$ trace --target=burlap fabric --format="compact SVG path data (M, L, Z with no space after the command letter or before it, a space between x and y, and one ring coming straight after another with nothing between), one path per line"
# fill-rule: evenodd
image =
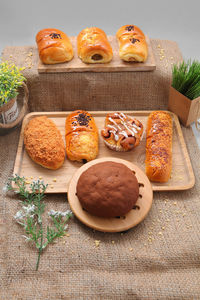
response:
M166 108L168 100L169 90L169 86L171 78L171 67L173 63L179 61L181 57L180 51L176 43L172 41L155 40L151 40L151 42L156 62L156 71L150 72L127 72L105 73L68 73L46 74L38 74L37 68L38 64L38 54L35 46L19 47L6 47L3 53L3 57L14 62L21 67L25 67L24 74L28 80L28 86L30 94L29 103L30 111L59 111L61 110L68 111L82 108L88 110L131 110L135 109L142 110L154 108L161 109Z
M19 199L1 193L0 210L0 259L1 265L0 274L1 282L0 299L109 299L200 299L200 219L199 215L200 207L200 166L199 151L191 128L182 128L191 159L196 179L196 184L191 190L174 192L155 192L152 209L145 220L139 225L125 233L117 233L113 234L97 232L83 225L74 217L69 223L69 236L60 239L54 244L49 246L42 255L39 270L35 271L37 252L22 238L23 230L12 219L19 207ZM0 174L1 178L0 185L1 192L12 170L16 154L20 128L3 137L0 137ZM170 79L169 73L159 63L160 73L165 74L158 80L164 84L158 87L164 91L154 91L152 102L146 91L147 98L143 99L144 107L149 109L166 108L167 101L166 97L168 92L166 84ZM65 210L69 207L66 195L48 195L45 200L48 212L50 209ZM55 102L51 103L52 99L50 92L46 91L47 97L40 102L39 91L37 101L37 107L32 97L31 107L41 111L45 103L50 110L54 109ZM141 109L141 106L133 106L132 98L127 97L124 109ZM178 51L176 45L171 42L163 42L168 47L170 55ZM124 106L112 100L112 109L118 109ZM129 77L136 76L132 72L123 76ZM89 78L92 74L84 74L83 78ZM95 244L96 240L100 241L98 248ZM29 86L34 86L34 82L28 82ZM35 72L36 81L38 86L38 78ZM110 90L106 91L109 99ZM115 74L113 78L123 75ZM111 73L103 76L111 77ZM75 109L76 97L73 101ZM151 75L143 74L144 78ZM139 84L143 90L143 83ZM90 84L94 87L96 82ZM115 78L112 82L115 86ZM57 78L53 75L54 81ZM81 94L77 100L81 99ZM95 108L92 104L91 109Z

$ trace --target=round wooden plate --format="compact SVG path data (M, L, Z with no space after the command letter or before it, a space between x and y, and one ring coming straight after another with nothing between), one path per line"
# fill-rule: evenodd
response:
M139 223L146 217L148 213L151 208L153 197L153 193L151 184L149 180L146 175L140 168L128 161L121 159L110 157L106 157L104 158L96 159L87 163L78 169L72 178L69 185L68 194L68 200L72 210L76 217L82 222L86 225L96 230L104 232L121 232L129 229L135 226ZM81 205L76 194L76 188L78 180L81 174L93 165L106 161L111 161L124 164L132 170L137 178L139 185L139 197L135 205L132 210L125 215L121 217L109 218L103 218L94 216L83 210Z

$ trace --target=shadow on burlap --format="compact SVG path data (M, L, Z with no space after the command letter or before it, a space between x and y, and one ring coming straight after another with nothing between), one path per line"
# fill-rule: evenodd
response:
M15 197L11 197L1 194L0 209L0 257L1 267L0 272L1 282L0 299L7 299L130 299L199 299L200 291L200 219L199 215L200 207L200 166L199 151L191 128L183 128L183 132L191 159L196 179L196 184L191 190L175 192L155 192L152 209L145 220L139 225L125 233L117 233L113 234L97 232L83 225L75 217L69 221L69 237L58 239L56 243L49 246L42 255L39 270L35 271L37 256L36 250L26 243L22 237L23 231L12 219L19 207L19 200ZM170 80L169 71L167 73L158 81L164 85L164 93L154 91L152 101L146 90L147 99L144 104L130 103L114 103L114 99L109 98L114 106L102 102L106 95L102 93L102 100L90 109L141 109L148 109L166 108L168 88ZM12 173L17 147L20 129L18 129L5 136L0 138L0 172L1 176L0 187L1 191ZM44 99L40 102L43 96L39 96L39 91L35 100L31 95L30 104L30 110L45 110L45 103L48 110L61 109L71 110L76 108L76 93L70 96L71 101L62 103L63 97L57 105L48 90ZM65 210L69 207L66 195L48 195L45 199L46 209ZM173 54L169 51L178 52L177 48L173 42L153 41L155 47L163 42L168 47L169 57ZM115 74L113 78L114 83L118 75L124 83L124 74ZM148 82L141 82L141 88L148 88ZM126 73L125 77L137 76L136 74ZM95 239L100 241L99 247L95 247ZM38 85L38 76L35 72L35 81ZM84 74L85 78L90 78L91 74ZM102 74L108 78L114 75ZM28 82L30 87L35 84L33 79L33 83ZM45 88L49 90L50 86L48 82ZM85 108L90 110L89 102ZM64 74L65 80L70 74ZM95 88L95 81L91 84ZM110 89L106 92L110 96ZM47 98L55 102L50 103ZM161 48L155 48L156 51Z

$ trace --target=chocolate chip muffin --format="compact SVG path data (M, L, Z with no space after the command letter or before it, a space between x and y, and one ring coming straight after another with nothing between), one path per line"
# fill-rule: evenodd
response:
M100 217L113 217L122 216L129 212L133 207L138 199L139 193L139 187L137 179L133 172L129 168L123 164L110 161L106 161L92 166L82 173L78 181L77 186L77 196L82 206L87 212Z

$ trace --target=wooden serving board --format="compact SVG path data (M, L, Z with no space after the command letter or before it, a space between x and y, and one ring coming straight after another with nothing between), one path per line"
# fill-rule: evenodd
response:
M129 229L135 226L144 220L150 210L152 205L153 195L152 187L150 182L145 173L139 168L137 166L126 160L121 159L112 157L104 157L89 162L78 169L72 177L70 181L68 193L68 201L73 212L79 220L88 226L96 230L107 232L121 232ZM137 200L136 205L126 215L110 218L104 218L95 216L89 213L83 209L78 198L76 194L76 188L78 180L82 173L92 166L98 163L104 162L106 161L111 161L123 164L125 165L133 171L138 181L139 185L139 196Z
M18 174L26 177L28 182L29 182L40 177L49 185L46 191L48 193L66 193L68 190L68 185L72 177L77 169L84 164L77 162L73 162L67 159L65 161L63 166L57 170L50 170L42 167L32 161L26 152L23 143L23 132L25 126L29 120L37 116L45 115L54 121L57 126L60 130L64 140L65 132L65 119L70 112L35 112L27 115L24 119L22 126L13 174ZM170 180L166 183L152 183L153 191L161 191L184 190L191 188L195 184L195 179L190 160L184 140L179 121L176 115L170 112L173 119L173 151L172 172ZM145 171L145 143L146 137L144 133L143 139L138 147L128 152L118 152L108 149L100 135L99 140L99 154L97 158L110 157L110 156L123 159L132 162ZM123 112L138 119L144 124L144 131L146 131L146 123L150 111L125 111ZM99 111L91 112L91 113L94 118L99 131L103 128L105 117L108 112Z
M38 73L51 73L72 72L104 72L139 71L151 71L156 68L155 61L151 45L150 40L146 35L146 39L148 46L148 56L146 62L142 63L132 62L125 62L120 59L118 52L119 47L115 36L109 36L108 38L111 44L113 51L113 58L111 62L104 64L86 64L82 62L79 58L77 54L76 37L70 37L74 51L74 58L70 61L65 63L50 65L46 65L42 63L40 58L38 64Z

